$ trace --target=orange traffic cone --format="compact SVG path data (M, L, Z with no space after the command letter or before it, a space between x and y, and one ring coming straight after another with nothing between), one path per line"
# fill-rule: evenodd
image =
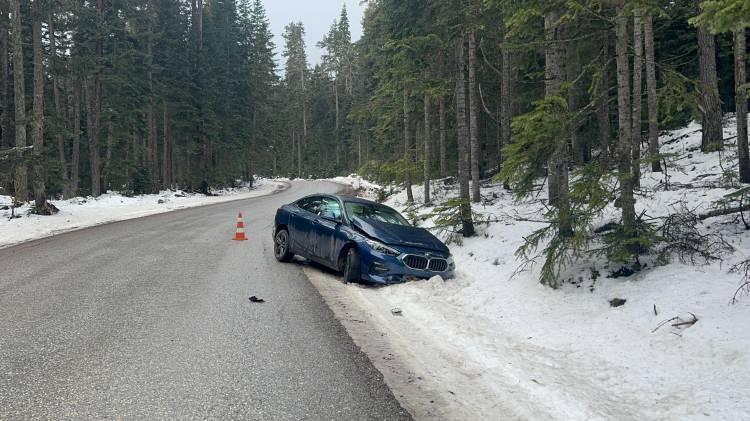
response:
M245 241L249 239L245 237L244 229L244 224L243 219L242 212L239 212L237 219L237 224L236 233L235 237L231 240L240 241Z

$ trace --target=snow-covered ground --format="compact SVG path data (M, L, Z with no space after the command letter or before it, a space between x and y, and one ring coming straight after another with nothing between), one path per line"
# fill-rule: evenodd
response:
M485 201L473 209L501 221L479 228L479 235L451 247L458 268L456 278L444 282L441 278L381 288L339 284L314 269L307 270L358 342L373 358L400 399L418 418L568 420L731 420L750 419L750 295L731 305L730 299L741 282L741 275L729 273L730 266L750 257L750 235L733 215L706 219L700 228L703 233L721 233L737 249L721 262L699 267L676 263L648 268L627 278L607 278L612 269L596 261L579 263L565 272L569 281L556 290L538 284L538 267L516 274L520 263L513 254L526 236L543 225L520 219L539 219L541 206L532 202L518 204L499 185L484 185L482 192ZM665 175L643 167L643 193L637 197L637 209L655 217L670 213L673 204L682 201L699 212L710 210L712 202L733 191L718 186L724 171L736 165L736 148L732 145L725 153L700 153L700 126L695 123L661 137L662 151L675 154L668 169L670 190L664 188ZM439 200L456 195L455 187L435 181L433 197ZM337 180L372 196L374 187L354 177ZM365 324L382 338L374 347L360 332ZM405 192L392 196L386 203L404 212ZM620 212L611 206L596 225L616 220ZM726 125L725 137L736 143L732 120ZM608 301L617 298L628 300L621 307L612 307ZM694 325L671 326L692 319L692 313L699 319ZM421 187L414 187L415 201L424 196ZM392 308L401 308L402 316L391 315Z
M11 219L10 197L0 195L0 248L64 232L121 220L130 219L180 209L255 197L267 194L284 187L284 183L277 180L258 178L253 188L241 188L212 191L217 196L208 196L180 191L163 191L158 194L143 195L130 197L111 192L98 197L81 197L65 200L54 200L50 201L61 211L53 216L41 216L29 214L30 203L15 209L15 213L22 217Z

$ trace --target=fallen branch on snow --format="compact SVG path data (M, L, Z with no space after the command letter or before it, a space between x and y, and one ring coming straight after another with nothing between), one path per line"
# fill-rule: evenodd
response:
M658 324L650 333L654 333L658 330L663 326L671 322L676 322L671 324L672 327L682 328L691 326L695 324L699 320L695 314L689 312L691 319L685 320L677 316L671 318L663 321Z
M699 214L698 217L701 220L703 220L715 217L728 215L736 213L743 212L750 210L750 204L747 205L739 206L729 208L721 209L714 210L703 214Z

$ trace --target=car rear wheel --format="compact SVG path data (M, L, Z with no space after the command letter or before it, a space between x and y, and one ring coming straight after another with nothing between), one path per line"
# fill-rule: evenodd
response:
M281 229L277 231L274 240L274 254L276 259L280 262L290 262L294 255L290 252L289 247L289 232L285 229Z
M357 282L361 280L360 264L360 260L358 252L356 248L353 247L348 249L347 253L344 259L343 278L344 283Z

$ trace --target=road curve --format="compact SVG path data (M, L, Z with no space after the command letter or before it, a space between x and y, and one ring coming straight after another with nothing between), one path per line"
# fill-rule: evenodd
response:
M277 264L272 255L271 229L273 214L280 205L312 192L335 192L339 186L320 182L295 182L289 189L275 195L179 211L81 230L0 250L0 419L239 419L386 420L409 419L366 356L358 349L296 264ZM232 242L237 211L243 211L249 242ZM266 299L265 303L250 303L251 294Z

